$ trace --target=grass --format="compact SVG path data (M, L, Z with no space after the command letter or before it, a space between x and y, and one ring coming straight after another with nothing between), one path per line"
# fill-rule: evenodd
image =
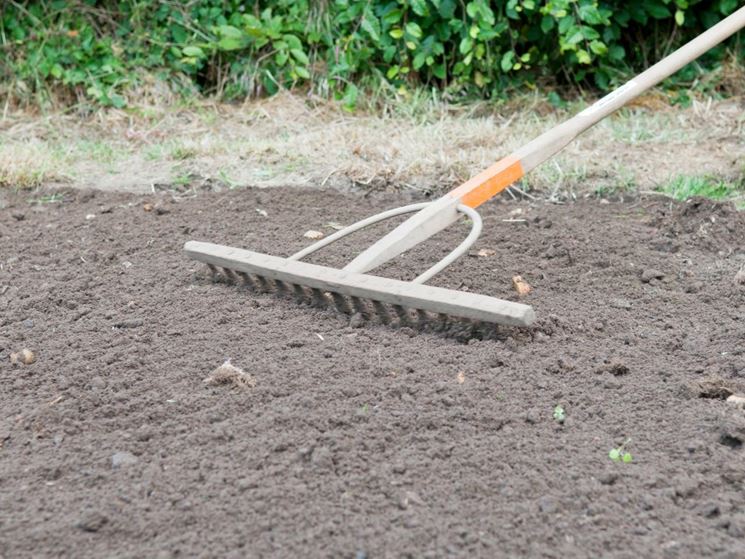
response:
M678 175L659 187L660 191L678 200L686 200L695 196L708 198L716 200L732 200L740 209L745 209L745 176L736 182L720 177L708 175Z
M290 185L387 189L400 188L437 194L451 188L583 108L587 102L569 102L565 108L555 109L540 93L530 94L506 104L474 103L464 106L447 104L424 91L407 99L381 101L378 110L350 114L337 104L318 98L285 93L239 106L207 102L145 106L125 111L100 111L83 120L62 112L39 116L11 112L0 118L0 187L29 188L55 183L148 191L153 183L186 184L185 177L214 177L231 187ZM674 108L662 102L657 92L595 126L551 160L531 172L517 188L556 201L586 196L609 196L671 184L677 176L719 177L736 185L735 168L741 169L745 160L745 118L737 102L700 100L688 108Z

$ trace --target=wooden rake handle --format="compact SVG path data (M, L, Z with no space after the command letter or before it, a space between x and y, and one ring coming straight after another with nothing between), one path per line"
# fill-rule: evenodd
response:
M729 37L745 27L745 6L732 14L705 32L630 81L621 86L572 118L553 128L448 193L448 197L458 199L460 203L475 208L496 195L557 153L579 135L644 92L651 88Z

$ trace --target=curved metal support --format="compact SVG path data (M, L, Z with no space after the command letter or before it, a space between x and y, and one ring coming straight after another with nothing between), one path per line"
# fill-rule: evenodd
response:
M384 220L404 214L411 213L421 210L430 205L433 202L425 202L404 206L376 214L344 228L294 254L287 259L292 260L299 260L338 240L343 237L367 227Z
M481 216L471 207L464 205L458 205L457 210L467 216L472 220L473 224L471 231L465 240L448 255L426 271L415 278L412 282L421 284L429 280L467 252L471 246L475 243L481 233L483 224Z

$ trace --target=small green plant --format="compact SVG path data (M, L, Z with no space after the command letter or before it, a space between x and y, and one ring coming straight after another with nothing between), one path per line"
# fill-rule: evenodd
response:
M745 180L741 180L739 183L708 175L697 175L693 176L679 175L660 187L660 190L679 200L686 200L694 196L699 196L708 198L721 200L742 198L745 193Z
M62 202L64 199L64 195L61 193L55 193L53 194L45 195L29 200L29 203L38 204L38 205L45 204L49 204Z
M566 413L564 408L559 404L554 408L553 412L553 416L554 420L561 424L566 420Z
M619 446L610 450L608 455L611 460L615 462L631 463L633 459L631 453L626 450L627 446L631 441L630 437Z

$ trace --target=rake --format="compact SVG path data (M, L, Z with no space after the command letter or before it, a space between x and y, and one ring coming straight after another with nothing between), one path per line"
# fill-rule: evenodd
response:
M375 316L385 324L426 327L434 322L442 327L456 323L474 327L482 323L524 327L531 325L536 317L531 306L484 295L425 285L432 278L468 251L478 238L482 229L482 220L475 209L560 151L581 133L741 29L745 26L745 6L661 61L573 117L543 134L435 201L404 206L374 215L347 227L286 258L268 255L243 249L195 241L188 241L183 248L188 257L207 264L215 277L241 283L257 292L272 292L320 307L333 306L345 314L358 314L366 320ZM444 258L410 282L386 278L368 273L456 222L462 215L471 220L471 233ZM357 256L341 269L302 262L304 258L348 235L385 220L410 213L414 214Z

